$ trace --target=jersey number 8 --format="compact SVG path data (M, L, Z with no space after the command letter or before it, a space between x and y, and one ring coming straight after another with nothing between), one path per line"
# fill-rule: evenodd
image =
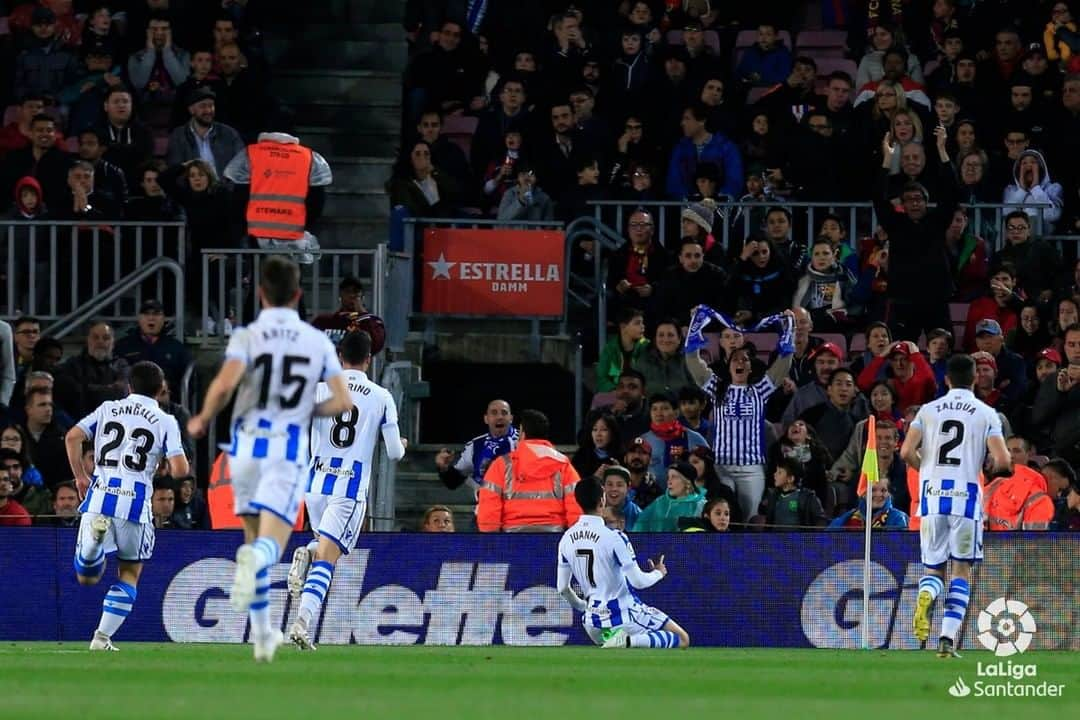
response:
M330 441L333 446L342 449L350 447L356 439L356 426L360 417L358 408L353 406L349 411L333 418L333 422L330 434Z

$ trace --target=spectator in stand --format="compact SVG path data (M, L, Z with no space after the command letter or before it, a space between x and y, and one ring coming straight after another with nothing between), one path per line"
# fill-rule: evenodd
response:
M689 452L698 447L708 447L708 442L698 433L685 427L679 423L676 408L678 403L672 395L665 393L655 393L649 397L650 430L642 436L651 446L651 459L649 470L658 477L662 475L664 468L687 459Z
M628 496L639 508L644 509L665 493L658 479L649 470L651 458L651 445L642 437L637 437L628 442L623 458L623 465L630 473Z
M31 127L33 119L38 115L42 114L46 107L46 98L39 94L31 94L22 98L17 107L18 109L15 119L0 129L0 160L9 152L31 146L33 136ZM57 131L55 145L62 145L64 136Z
M113 15L109 5L98 2L92 2L89 7L89 11L83 25L81 43L83 48L96 46L110 48L115 52L119 52L123 43L122 33L119 23L113 23Z
M496 218L501 221L553 221L555 217L554 202L542 188L537 186L537 175L529 164L520 160L515 166L517 184L502 195ZM418 214L431 216L431 211Z
M885 25L876 25L870 37L871 47L859 62L855 83L860 88L871 82L880 81L885 75L884 63L886 52L900 44L893 27ZM917 56L913 54L906 57L905 73L918 82L922 82L922 70Z
M26 395L32 390L42 389L52 393L55 385L54 377L49 371L35 370L33 365L30 370L21 377L12 396L12 403L10 409L10 420L19 423L25 423L26 417L24 408ZM68 427L75 423L74 419L60 406L54 405L54 418L62 425ZM47 339L38 344L35 352L39 353L42 349L52 339ZM31 464L27 463L25 467L30 468ZM13 449L21 450L21 446Z
M469 188L473 182L473 176L466 157L461 148L447 137L442 135L443 117L440 112L433 110L427 110L421 116L416 127L418 136L429 144L432 154L432 163L454 178L462 188Z
M872 529L892 529L907 530L909 523L909 516L904 512L894 507L893 501L888 484L884 482L879 482L870 487L871 503L871 518L870 523ZM866 498L864 494L860 499L858 508L850 510L836 518L828 526L828 530L860 530L866 527Z
M122 399L128 395L128 363L114 354L115 340L113 329L106 321L97 321L89 324L85 349L81 353L63 363L58 370L56 387L59 404L76 418L85 417L105 401Z
M825 98L816 92L817 65L813 58L806 56L799 56L794 60L792 72L784 82L773 87L762 96L758 104L768 115L774 131L785 132L800 121L807 110L824 107L826 103Z
M672 395L677 395L685 388L694 384L687 371L683 355L683 334L677 321L671 318L666 318L655 323L653 342L644 346L644 351L635 358L631 358L632 365L643 374L650 392L661 392ZM685 316L689 318L689 310Z
M605 506L604 510L608 527L624 531L632 529L642 510L629 498L630 472L625 468L618 465L604 466L600 475L604 490Z
M1045 323L1040 315L1040 307L1036 302L1028 301L1023 304L1020 310L1018 324L1014 329L1006 334L1006 347L1022 357L1030 370L1034 370L1036 364L1043 349L1051 346L1051 338Z
M975 348L975 329L978 322L985 319L995 320L1007 336L1017 329L1019 322L1019 312L1023 305L1023 300L1016 290L1016 269L1009 261L1002 261L990 278L989 293L974 300L969 306L965 330L965 351L971 353Z
M1048 376L1041 382L1032 413L1032 420L1035 426L1043 429L1049 433L1054 453L1063 456L1071 465L1080 466L1080 323L1075 323L1066 329L1064 334L1065 342L1064 346L1066 365L1054 375Z
M509 403L496 398L488 403L483 419L488 428L487 432L468 441L459 457L455 460L454 453L444 447L436 454L435 463L440 479L448 489L455 489L466 483L475 491L483 482L484 474L494 459L508 453L517 446L518 438L518 431L513 425L513 417Z
M601 352L597 365L597 392L608 392L615 389L617 383L623 372L639 364L650 342L644 337L645 329L644 313L639 309L627 306L621 309L617 318L618 333L610 338Z
M42 199L46 209L51 205L59 206L65 194L67 171L72 161L72 157L56 146L55 121L50 115L38 114L31 121L32 141L30 145L8 152L0 163L0 202L5 207L10 207L10 203L21 198L16 198L14 191L19 181L27 177L32 177L37 181L44 195Z
M937 396L940 397L947 393L948 389L945 382L945 377L948 358L952 355L954 342L952 333L942 328L934 328L927 335L927 359L935 376L935 380L937 384Z
M515 186L517 179L516 167L519 162L524 162L523 143L523 137L521 132L517 130L508 130L504 138L505 154L488 164L484 177L483 191L485 202L485 206L490 205L498 208L505 193Z
M52 501L52 517L46 519L38 524L62 528L77 528L80 521L80 515L78 509L80 503L77 491L73 483L63 483L56 488Z
M617 115L626 115L647 104L649 85L652 75L652 71L647 44L641 30L629 25L621 31L619 53L611 67L608 85L602 93ZM685 75L685 63L681 71Z
M826 526L828 518L817 495L812 489L800 487L804 471L799 461L793 458L782 458L778 462L773 475L773 485L764 495L758 507L758 522L770 530L792 531Z
M210 517L207 504L196 486L195 477L189 476L176 480L174 510L171 517L172 526L181 529L196 529L207 530L211 529Z
M986 525L987 531L1038 530L1048 530L1055 515L1054 498L1048 494L1048 484L1043 475L1029 465L1031 444L1025 437L1015 436L1008 439L1007 444L1012 461L1012 475L1005 477L987 478L984 482Z
M830 457L838 457L844 450L857 423L869 415L869 406L864 395L860 394L855 383L855 377L848 368L839 367L832 371L827 379L824 401L811 406L796 416L815 430L819 442L828 450Z
M940 128L935 131L941 172L949 172L948 180L943 179L936 207L932 212L927 209L928 195L926 188L917 183L906 183L901 194L903 214L896 214L889 199L887 172L896 149L887 134L882 144L883 162L874 203L878 219L890 238L888 294L890 302L890 325L894 331L894 336L903 340L916 340L923 330L948 326L951 322L947 305L951 292L951 272L944 246L944 235L956 209L955 189L945 145L945 132Z
M429 533L453 533L455 530L452 512L449 507L442 505L434 505L425 511L420 524L420 532Z
M0 468L0 527L29 527L31 523L31 515L18 502L12 499L13 487L6 470Z
M706 122L706 126L709 132L719 133L730 138L737 137L739 130L740 110L736 101L725 95L725 85L723 71L715 70L707 75L702 84L699 99L709 110L709 116ZM677 107L684 107L686 103L678 103Z
M694 186L694 174L699 163L713 163L722 170L721 191L732 197L739 197L744 183L742 162L737 146L722 135L708 132L705 125L708 115L707 109L700 101L691 104L684 110L681 125L683 136L672 152L667 179L667 191L670 199L685 200Z
M744 523L746 518L738 504L738 497L734 490L720 480L716 472L712 450L707 447L699 447L690 452L688 461L694 468L697 473L695 484L708 500L719 499L727 502L730 509L731 521L740 524Z
M715 427L711 419L706 416L706 411L708 403L708 396L702 389L695 384L689 384L680 389L677 396L679 411L678 421L684 426L700 434L711 444L715 438ZM706 454L710 459L711 463L712 454L711 450Z
M614 415L617 420L620 438L637 438L648 431L650 419L647 404L645 400L645 378L639 371L627 367L620 375L615 390L615 402L602 409Z
M1005 95L1002 89L1010 86L1015 77L1021 70L1022 41L1019 33L1014 27L1003 27L995 35L994 46L990 56L979 64L977 74L977 85L987 98L999 97L1004 99Z
M863 370L857 378L858 388L864 392L868 392L877 380L885 378L896 392L899 398L899 406L905 408L911 405L923 404L937 397L937 382L933 370L914 342L901 340L894 342L885 355L875 357Z
M66 48L64 38L58 35L57 17L53 11L46 7L35 7L31 17L31 36L27 45L15 58L13 90L16 97L24 97L31 94L38 94L55 97L75 80L77 72L77 62L74 54Z
M1011 207L1004 208L1008 218L1015 212L1022 212L1033 218L1041 216L1042 220L1041 227L1043 233L1051 234L1061 215L1061 209L1064 202L1062 185L1052 182L1044 159L1041 153L1036 150L1024 150L1016 161L1013 169L1014 183L1005 188L1002 201ZM1049 205L1049 207L1033 207L1033 205Z
M478 496L476 520L480 532L561 532L576 522L582 512L573 495L573 488L580 478L567 457L555 450L550 440L550 425L546 416L537 410L526 410L521 413L518 446L507 454L496 457L485 472Z
M594 215L595 209L590 203L609 199L606 187L600 184L600 167L596 158L588 155L578 155L575 161L577 184L565 192L559 205L557 217L568 225L580 217L590 217Z
M884 73L880 80L872 81L860 86L854 102L855 107L874 98L878 87L883 83L888 83L900 86L909 105L913 104L925 112L931 110L931 103L926 89L922 82L917 81L907 74L908 60L908 54L903 48L895 47L884 52L883 63Z
M406 83L409 120L415 123L425 108L434 107L446 113L467 109L478 110L482 108L482 102L472 108L473 101L479 99L481 79L479 64L467 45L462 42L466 32L462 24L455 20L448 19L442 23L437 39L431 48L415 56L412 60L406 74Z
M10 449L0 449L0 466L7 474L12 486L11 498L24 508L32 516L48 515L51 511L53 499L49 490L44 487L42 476L38 472L26 473L31 468L19 453Z
M128 182L121 169L104 159L105 147L104 140L98 133L96 129L88 127L80 132L78 136L78 158L93 165L94 183L94 192L100 195L107 200L109 205L115 208L122 208L126 204L128 192Z
M602 411L598 414L590 413L591 422L587 419L585 426L588 430L579 433L578 448L570 461L581 477L586 477L597 474L607 465L618 464L623 443L620 439L617 421L612 414Z
M745 50L735 72L737 79L749 86L760 87L767 87L784 82L791 72L793 61L791 52L779 37L776 26L770 23L760 23L757 29L757 42Z
M726 499L717 497L706 502L703 508L701 518L694 520L680 520L680 526L684 532L729 532L733 519L732 511L730 502Z
M773 475L779 462L786 457L797 460L803 467L802 486L816 493L828 517L833 515L836 499L829 485L827 472L832 463L832 459L826 447L820 442L814 429L802 420L795 420L786 430L783 435L770 449L766 469L767 475Z
M854 284L854 277L838 263L831 240L826 237L818 237L812 245L810 264L805 274L799 279L794 293L793 306L807 309L810 313L814 325L824 331L841 331L847 324L847 298Z
M962 302L973 300L983 292L987 281L989 263L988 258L989 253L986 241L975 233L973 226L968 223L967 213L960 207L954 211L952 221L945 233L945 248L950 260L955 287L954 300ZM961 166L961 174L965 166L969 158L965 158Z
M51 490L61 483L71 481L71 472L67 461L64 438L68 428L59 423L54 416L53 394L46 390L34 389L27 393L25 401L26 420L25 428L29 443L29 451L33 464L40 473L45 487Z
M753 110L748 129L742 136L740 147L741 154L747 164L759 169L763 179L768 179L764 169L774 169L783 162L786 145L780 126L773 122L766 110ZM776 190L770 186L770 195Z
M323 331L336 346L349 332L366 331L371 338L371 351L372 357L382 350L385 344L385 326L383 320L366 309L363 299L363 284L356 276L347 275L339 282L338 295L339 307L336 311L319 315L311 321L312 326Z
M123 205L115 200L113 196L97 189L95 181L95 172L93 164L80 159L73 162L67 170L67 194L51 207L50 216L55 219L85 221L122 220Z
M1041 472L1047 483L1047 489L1055 505L1055 514L1051 529L1060 530L1075 530L1080 529L1080 482L1078 482L1076 473L1071 464L1062 458L1053 458L1044 465Z
M530 156L535 159L537 175L550 196L557 203L561 203L566 193L577 181L578 158L583 156L593 158L598 156L598 149L590 146L588 141L577 128L575 115L569 102L559 99L552 106L550 112L551 131L537 131L529 140Z
M212 51L207 49L196 49L191 53L190 64L190 69L187 79L177 87L169 124L171 130L188 122L190 118L189 101L195 91L205 88L214 93L215 98L222 87L223 83L214 71L214 55Z
M1061 257L1054 246L1041 239L1031 239L1031 220L1025 212L1017 210L1007 214L1004 219L1007 243L999 252L995 259L996 263L1009 262L1016 268L1016 284L1027 296L1042 303L1049 302L1057 288L1061 265Z
M159 178L161 173L157 162L150 162L140 167L136 178L137 186L132 188L133 194L129 197L123 215L129 220L149 222L168 222L185 219L183 209L168 196L160 186Z
M1065 330L1074 323L1080 322L1080 299L1073 297L1065 297L1057 302L1052 321L1049 328L1053 344L1059 350L1064 350Z
M512 75L503 77L498 94L499 103L480 113L470 150L471 167L478 172L497 162L501 163L508 152L505 141L507 134L514 131L520 134L530 128L532 117L527 105L528 96L524 82L517 76Z
M644 112L628 116L623 125L623 131L617 138L615 144L615 153L611 163L610 184L622 184L630 181L635 167L642 165L655 166L659 164L659 150L646 130L646 123L643 118Z
M260 78L250 69L243 66L243 56L238 45L231 43L220 48L216 55L220 68L220 84L215 91L217 95L217 120L235 129L248 142L254 141L260 132L275 125L277 109L271 97L266 93L264 80Z
M414 217L443 217L457 215L457 201L461 194L461 190L452 178L444 174L431 163L431 145L419 139L400 154L392 175L386 184L391 206L404 206Z
M1008 408L1014 406L1023 394L1026 383L1026 374L1024 361L1021 357L1005 348L1003 332L997 320L987 319L977 323L975 327L976 350L989 353L995 360L997 373L995 387L1003 391Z
M171 166L179 165L193 159L201 159L211 164L219 178L224 177L225 168L234 157L245 150L244 143L237 131L227 125L215 121L216 95L212 89L206 86L193 90L186 100L190 117L189 123L173 129L168 141L167 163Z
M76 75L72 83L60 92L57 99L60 104L68 108L68 127L77 131L94 126L97 122L104 97L109 88L123 86L121 65L113 61L113 50L109 46L101 45L84 46L84 57L77 67Z
M163 370L166 381L170 387L180 389L183 373L192 362L191 354L182 342L166 333L167 320L164 311L164 306L159 300L151 298L143 301L138 311L137 324L128 335L118 341L115 346L115 356L131 366L140 361L150 361L155 363Z
M630 216L627 224L629 241L613 253L608 262L607 286L613 295L609 310L625 307L637 308L645 312L651 311L655 294L666 266L666 253L654 240L655 226L652 215L643 208L638 208Z
M794 420L811 407L825 402L827 398L827 389L830 375L845 362L844 351L833 342L822 342L807 356L813 367L813 382L808 382L795 388L792 396L783 413L781 420L784 426L790 425Z
M152 153L152 138L149 129L133 117L133 95L123 85L109 88L104 98L105 122L98 127L100 136L105 138L108 149L105 155L105 159L123 170L126 177L135 177L137 168L148 160Z
M887 356L892 340L891 333L886 323L879 321L873 321L867 325L864 332L866 349L858 356L852 359L850 363L850 368L857 378L875 357Z
M971 354L976 364L976 382L974 388L974 392L977 398L997 411L1007 416L1011 415L1012 408L1001 391L995 387L997 375L997 366L995 358L987 352L978 351Z
M153 482L153 487L151 501L151 508L152 520L155 530L174 528L172 518L175 506L175 491L172 479L168 477L156 477Z
M1039 147L1045 147L1046 117L1041 103L1035 103L1035 82L1027 73L1022 72L1017 74L1010 87L1009 106L1000 121L1000 127L1022 129L1030 139L1032 145Z
M190 53L174 45L172 23L167 13L152 13L146 29L145 47L131 55L128 62L128 77L138 96L139 105L144 108L152 106L170 108L175 100L177 88L185 82L190 71Z
M659 284L659 311L664 316L674 318L682 325L688 325L692 309L698 305L705 304L718 309L727 309L728 299L725 289L728 283L727 274L719 267L704 260L705 253L701 239L684 237L679 248L677 264L666 271Z
M705 496L695 485L697 472L689 462L681 461L667 467L667 491L644 509L637 519L633 527L633 532L676 532L679 528L679 518L695 518L700 516L705 502Z
M21 316L12 323L15 349L15 361L17 378L21 378L28 371L34 356L34 348L41 339L41 325L38 319L27 316Z
M730 305L736 308L736 321L741 322L753 317L760 317L781 311L788 307L795 284L789 267L782 257L774 253L773 243L758 234L747 238L732 276Z
M795 349L789 374L781 388L782 392L773 397L773 401L782 400L783 404L777 410L776 416L783 411L791 394L801 387L812 382L815 377L814 351L825 342L821 338L810 334L814 329L814 324L809 312L803 307L792 307L792 311L796 320L794 337ZM777 354L775 350L769 357L770 364L776 360ZM729 331L725 329L721 334L721 346L723 346L724 334Z

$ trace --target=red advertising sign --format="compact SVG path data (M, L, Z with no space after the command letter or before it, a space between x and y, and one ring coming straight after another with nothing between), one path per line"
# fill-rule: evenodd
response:
M480 229L426 229L424 238L421 311L429 313L483 316L562 317L565 298L565 237L562 231Z

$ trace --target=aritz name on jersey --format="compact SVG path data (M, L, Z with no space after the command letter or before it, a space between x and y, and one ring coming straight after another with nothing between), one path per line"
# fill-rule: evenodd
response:
M934 404L935 412L941 412L945 410L949 410L957 412L964 412L972 416L977 410L976 405L961 401L943 401Z
M575 542L582 541L599 542L600 538L599 534L591 531L579 530L571 533L570 536L571 540Z
M110 409L110 414L115 417L131 415L140 417L155 425L158 423L158 418L151 409L135 404L115 406Z
M275 327L259 328L260 334L265 341L283 340L292 343L296 342L299 338L299 332L294 329Z

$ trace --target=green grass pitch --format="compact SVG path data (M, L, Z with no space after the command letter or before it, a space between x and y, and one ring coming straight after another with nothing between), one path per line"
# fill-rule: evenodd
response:
M1022 681L1064 683L1062 698L951 698L947 689L961 676L970 688L979 679L976 664L998 663L989 653L968 651L962 659L940 660L931 652L737 649L693 648L687 651L603 651L595 648L325 647L308 654L283 645L272 665L254 665L249 646L120 643L121 652L89 654L83 644L9 643L0 645L0 718L55 718L95 720L211 720L216 717L243 720L366 720L370 718L481 719L533 720L579 718L623 720L705 718L811 720L914 718L933 716L966 720L984 717L1055 718L1080 717L1080 652L1029 652L1014 661L1037 664L1039 676Z

